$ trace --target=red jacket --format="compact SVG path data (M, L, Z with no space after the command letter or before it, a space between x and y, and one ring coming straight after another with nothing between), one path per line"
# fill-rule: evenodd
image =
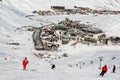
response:
M108 70L106 66L104 66L103 68L102 66L102 71L108 72L106 71Z
M26 59L24 59L22 63L24 65L26 65L30 62Z

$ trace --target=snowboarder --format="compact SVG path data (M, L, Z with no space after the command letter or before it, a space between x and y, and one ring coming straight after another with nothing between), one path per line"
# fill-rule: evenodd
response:
M100 76L104 76L104 75L107 71L108 70L107 65L106 65L102 67L102 73L101 71Z
M26 70L27 64L30 62L26 59L28 58L26 56L25 58L22 62L23 68L23 70Z
M117 66L113 65L113 71L111 72L115 73L116 67Z

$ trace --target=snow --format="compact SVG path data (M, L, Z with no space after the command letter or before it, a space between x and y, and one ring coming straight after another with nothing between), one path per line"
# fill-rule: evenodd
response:
M38 15L31 17L35 20L31 20L25 17L27 15L31 15L32 11L41 9L42 10L49 10L51 5L62 5L68 7L66 8L71 8L76 5L76 6L80 6L89 7L95 9L105 9L116 10L120 10L120 0L67 0L16 0L3 0L3 2L0 2L0 79L3 80L119 80L120 76L120 45L96 46L91 46L80 44L80 43L75 46L69 46L74 42L72 41L66 45L61 45L58 52L52 51L36 51L34 48L32 38L32 33L34 32L30 32L20 29L22 30L17 30L17 28L19 28L23 26L34 26L41 27L40 23L45 24L49 24L44 22L55 23L56 23L61 20L64 20L66 16L67 17L73 20L81 20L81 23L91 22L88 24L91 24L101 29L109 36L120 36L120 15L101 15L95 16L91 14L89 15L67 15L45 16L36 16ZM56 59L40 59L33 55L35 53L47 53L51 54L53 58L56 56L60 56L64 53L68 53L68 57L55 60ZM99 57L103 57L102 66L106 64L107 64L108 68L108 71L103 78L99 76L100 70L98 69L99 67ZM24 57L28 57L29 62L27 71L23 71L22 69L22 65L21 63L24 58ZM49 60L56 64L56 68L53 70L51 70L51 65L49 64ZM117 67L116 73L111 73L113 64L114 65L118 66ZM13 43L11 42L20 43L20 45L19 46L13 45L9 45L6 43ZM77 67L76 64L80 65L79 64L79 62L86 63L81 65L81 70L78 65ZM91 64L91 61L93 61L93 64Z

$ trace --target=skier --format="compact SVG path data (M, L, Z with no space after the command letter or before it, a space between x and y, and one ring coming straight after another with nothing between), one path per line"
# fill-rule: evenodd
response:
M51 69L54 69L56 67L54 63L52 62L54 61L49 61L50 66L51 64Z
M106 65L102 67L102 73L101 71L100 76L104 76L104 75L107 71L108 70L107 65Z
M26 58L22 61L23 69L24 70L26 70L26 67L29 62L27 59L27 57L24 57Z
M115 73L116 67L117 66L113 65L113 71L111 72Z
M52 68L50 69L54 69L55 68L55 64L52 64Z

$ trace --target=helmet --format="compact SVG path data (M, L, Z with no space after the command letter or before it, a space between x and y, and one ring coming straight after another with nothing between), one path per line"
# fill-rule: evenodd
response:
M27 59L27 57L24 58Z

